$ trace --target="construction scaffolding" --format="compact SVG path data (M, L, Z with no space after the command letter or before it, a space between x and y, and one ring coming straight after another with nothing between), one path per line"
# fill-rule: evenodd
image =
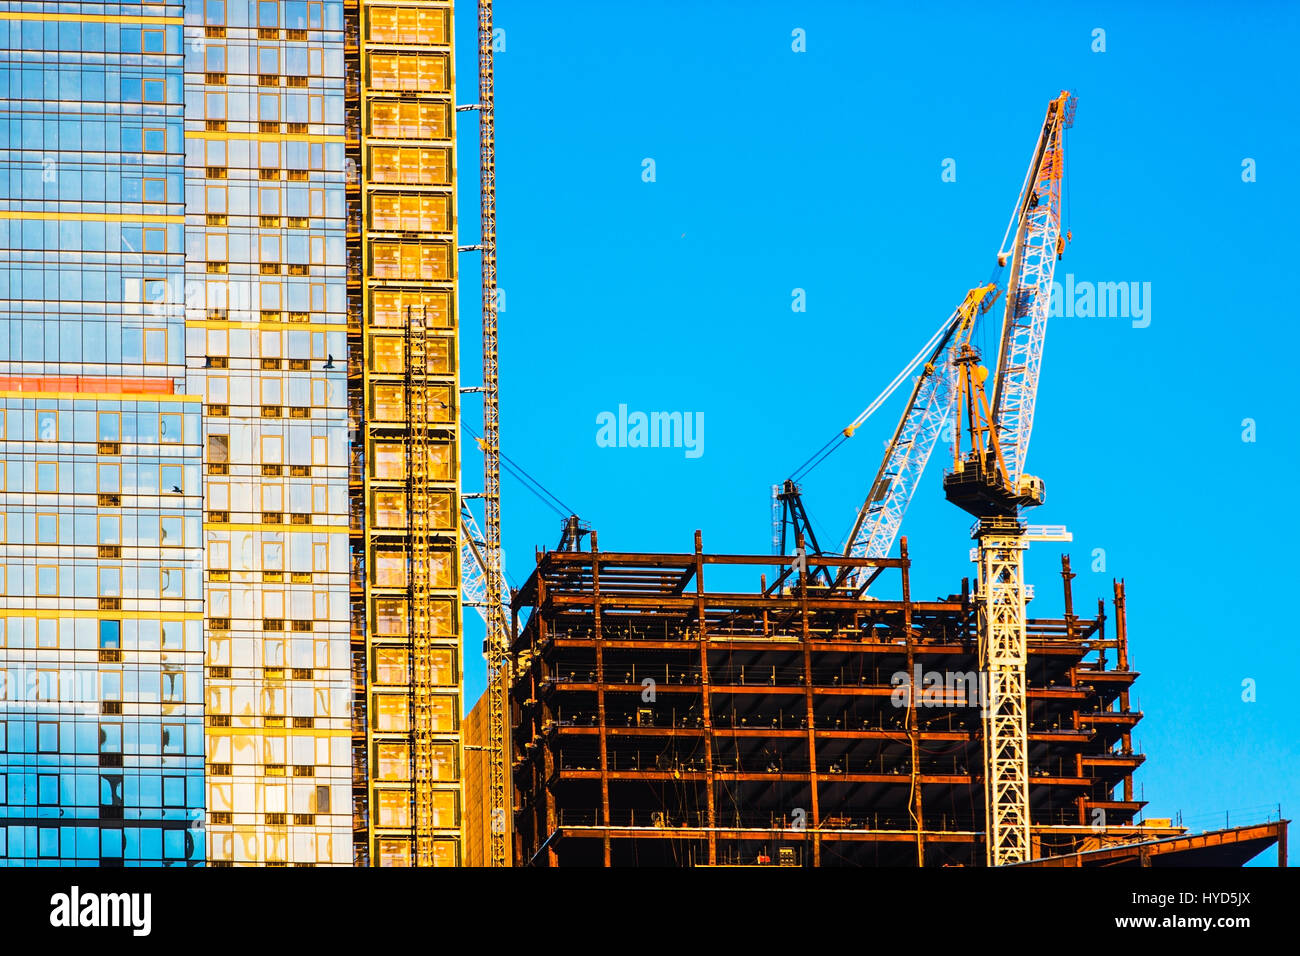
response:
M546 551L513 603L516 670L511 689L517 865L985 865L984 709L990 699L979 669L979 604L966 581L958 593L932 602L912 599L906 539L899 559L819 557L840 580L861 576L895 599L866 599L854 584L822 585L787 556L707 554L697 531L693 553L601 553L593 532L590 551ZM1137 823L1145 802L1134 799L1132 775L1145 758L1133 749L1133 730L1142 715L1131 710L1124 586L1117 581L1110 615L1100 600L1094 617L1075 614L1069 558L1062 558L1063 617L1027 620L1025 678L1030 857L1047 858L1185 834L1168 820ZM705 575L728 581L753 575L755 591L708 590ZM770 585L759 572L775 563L781 571Z

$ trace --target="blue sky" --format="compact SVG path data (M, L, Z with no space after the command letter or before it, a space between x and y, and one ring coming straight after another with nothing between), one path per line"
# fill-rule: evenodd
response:
M1060 615L1059 553L1074 556L1076 604L1087 610L1126 578L1140 743L1149 760L1137 777L1152 815L1207 826L1296 811L1299 647L1285 603L1292 594L1298 432L1286 335L1296 282L1297 136L1288 66L1300 33L1295 5L996 5L716 2L538 4L501 0L495 15L506 42L497 59L498 205L503 450L598 529L603 549L689 551L697 527L712 552L770 551L770 490L867 405L974 284L987 280L1048 101L1065 87L1080 96L1067 144L1069 249L1056 274L1081 281L1150 283L1150 319L1061 317L1050 321L1028 470L1045 478L1048 500L1032 520L1069 526L1073 544L1033 546L1027 570L1040 595L1030 613ZM949 594L970 571L967 515L942 499L939 449L906 519L917 596ZM902 392L803 486L819 534L835 543L848 531L904 400ZM682 449L598 448L596 416L619 408L703 412L704 454L688 459ZM503 501L507 575L521 584L537 547L555 546L560 519L507 476ZM472 125L461 126L461 242L477 241L477 166ZM465 384L477 384L476 255L462 255ZM460 102L476 99L473 9L458 20ZM481 658L467 660L470 703L483 687ZM466 488L477 488L478 459L466 459ZM793 289L805 289L807 312L791 312ZM805 30L806 52L791 51L793 30ZM956 182L941 181L944 159L955 160ZM1242 702L1243 680L1255 680L1255 702ZM1242 182L1245 159L1255 160L1256 182ZM471 396L464 411L477 429L479 407ZM1097 548L1105 551L1105 573L1091 571ZM1105 30L1105 52L1093 52L1095 28ZM654 159L655 182L643 182L644 159ZM1255 421L1255 442L1243 441L1244 419Z

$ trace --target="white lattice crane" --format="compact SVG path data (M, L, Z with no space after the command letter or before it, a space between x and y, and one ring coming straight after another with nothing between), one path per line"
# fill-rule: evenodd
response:
M1026 691L1025 672L1027 659L1023 555L1030 537L1020 513L1044 501L1043 481L1024 473L1038 385L1054 270L1068 236L1061 233L1061 186L1064 167L1063 133L1072 123L1075 101L1066 91L1050 102L1007 236L1015 235L1011 247L1000 252L999 261L1011 263L992 401L985 394L986 371L969 339L957 345L957 403L964 413L970 447L964 454L959 436L954 445L953 470L943 478L946 497L978 519L971 535L977 540L977 605L980 669L988 675L988 698L984 711L984 757L987 863L992 866L1021 862L1031 857Z

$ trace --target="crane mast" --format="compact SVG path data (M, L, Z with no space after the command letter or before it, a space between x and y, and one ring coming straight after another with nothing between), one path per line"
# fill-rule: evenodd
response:
M497 300L494 85L493 16L491 0L478 0L481 233L481 258L483 397L484 532L485 599L490 605L486 618L487 692L489 696L489 736L488 751L491 833L490 866L508 866L506 815L513 809L507 805L506 764L506 716L509 660L507 655L508 635L500 599L503 581L501 558Z
M977 519L971 535L977 540L977 618L980 670L987 675L983 741L987 863L992 867L1021 862L1031 857L1025 669L1027 660L1023 555L1028 543L1021 511L1044 502L1043 482L1023 472L1034 408L1055 262L1062 253L1060 180L1063 168L1063 131L1073 119L1074 100L1064 91L1049 106L1013 220L1015 228L1011 275L999 345L999 362L991 403L983 390L988 373L967 336L957 347L957 399L967 424L970 448L964 454L960 440L954 443L953 470L944 477L945 496Z

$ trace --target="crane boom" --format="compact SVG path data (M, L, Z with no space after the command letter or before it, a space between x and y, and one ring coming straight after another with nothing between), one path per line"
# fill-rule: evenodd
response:
M495 607L503 611L509 607L512 599L509 588L504 579L504 560L502 564L502 582L499 604L490 604L487 600L487 574L484 537L467 502L462 499L461 508L461 589L463 606L474 608L482 619L487 622L490 608Z
M1000 352L994 380L992 405L999 443L1004 453L1010 480L1014 483L1023 473L1033 421L1056 260L1063 252L1065 238L1061 234L1061 186L1064 163L1063 132L1072 124L1076 99L1065 91L1050 102L1013 218L1015 236L1002 327ZM1006 252L1000 252L1000 262L1005 262Z
M886 557L891 549L916 488L939 437L945 430L951 415L954 396L954 370L948 352L955 337L972 325L976 316L989 310L996 299L995 283L971 289L951 316L917 379L865 501L854 524L845 553L849 557Z

